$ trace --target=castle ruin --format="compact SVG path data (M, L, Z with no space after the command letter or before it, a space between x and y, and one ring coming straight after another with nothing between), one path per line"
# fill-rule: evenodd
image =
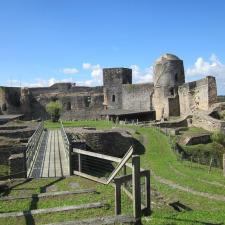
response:
M153 83L136 84L132 84L132 70L127 68L111 68L103 69L103 86L93 87L76 86L76 84L70 83L57 83L49 87L22 88L18 87L0 87L0 114L23 114L25 119L35 119L39 118L46 119L47 115L45 107L48 102L57 100L61 102L63 107L62 118L70 120L87 119L95 119L109 117L113 118L117 117L121 120L129 119L148 120L166 120L172 117L183 116L193 114L196 110L207 111L217 100L217 90L215 77L209 76L193 82L185 83L185 77L183 61L176 56L171 54L165 54L155 62Z

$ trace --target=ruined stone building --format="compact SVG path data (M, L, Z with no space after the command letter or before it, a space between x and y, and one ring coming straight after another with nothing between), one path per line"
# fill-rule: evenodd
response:
M46 119L47 115L45 107L48 102L57 100L61 102L63 106L63 110L62 119L92 119L104 117L117 117L122 120L126 119L153 120L165 120L171 117L182 116L192 114L197 110L207 111L217 100L217 90L215 77L209 76L193 82L185 83L185 77L183 61L176 56L171 54L165 54L155 62L153 83L136 84L132 84L132 70L127 68L111 68L103 69L103 86L95 87L88 87L78 86L72 83L57 83L49 87L31 88L7 87L0 87L0 114L24 114L24 117L28 119L41 118Z

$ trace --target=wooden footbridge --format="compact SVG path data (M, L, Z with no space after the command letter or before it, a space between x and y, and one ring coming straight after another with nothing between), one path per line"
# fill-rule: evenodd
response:
M42 123L36 131L30 139L28 145L26 157L27 159L27 176L32 178L49 177L62 177L70 175L70 168L68 142L67 137L63 128L59 129L49 130L45 130Z

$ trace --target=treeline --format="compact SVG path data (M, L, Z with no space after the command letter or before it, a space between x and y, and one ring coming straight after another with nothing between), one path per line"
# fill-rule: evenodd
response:
M220 95L218 96L217 97L217 101L220 102L225 102L225 96L224 95Z

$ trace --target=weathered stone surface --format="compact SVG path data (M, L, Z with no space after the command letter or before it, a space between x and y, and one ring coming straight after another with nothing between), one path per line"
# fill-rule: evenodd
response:
M14 154L9 157L9 170L10 170L9 174L11 178L25 178L26 176L26 161L24 153L19 153L21 154Z
M133 143L133 139L131 135L124 131L118 130L100 131L102 130L90 130L75 128L66 128L66 133L80 134L82 138L86 141L86 148L87 150L105 154L117 157L122 157Z
M202 144L206 144L211 142L211 135L209 134L194 134L190 135L186 135L182 138L180 139L179 144L182 145L191 145Z
M52 101L58 100L63 105L62 119L67 120L92 119L107 118L115 117L109 113L104 115L102 114L103 110L111 110L130 111L130 113L125 113L120 116L121 120L129 119L150 120L155 120L153 116L143 117L139 115L145 112L155 112L157 120L168 119L172 116L180 116L193 114L197 110L208 110L210 106L217 101L217 97L216 82L214 77L210 76L200 80L188 83L185 83L185 78L183 61L176 56L171 54L165 54L158 59L154 66L154 76L153 83L137 84L132 84L132 70L128 68L111 68L103 69L103 86L95 87L89 87L77 86L73 83L56 83L50 87L36 88L24 88L0 87L0 114L24 114L24 118L40 118L47 119L49 117L45 109L46 104ZM131 114L134 112L139 112L136 114Z

